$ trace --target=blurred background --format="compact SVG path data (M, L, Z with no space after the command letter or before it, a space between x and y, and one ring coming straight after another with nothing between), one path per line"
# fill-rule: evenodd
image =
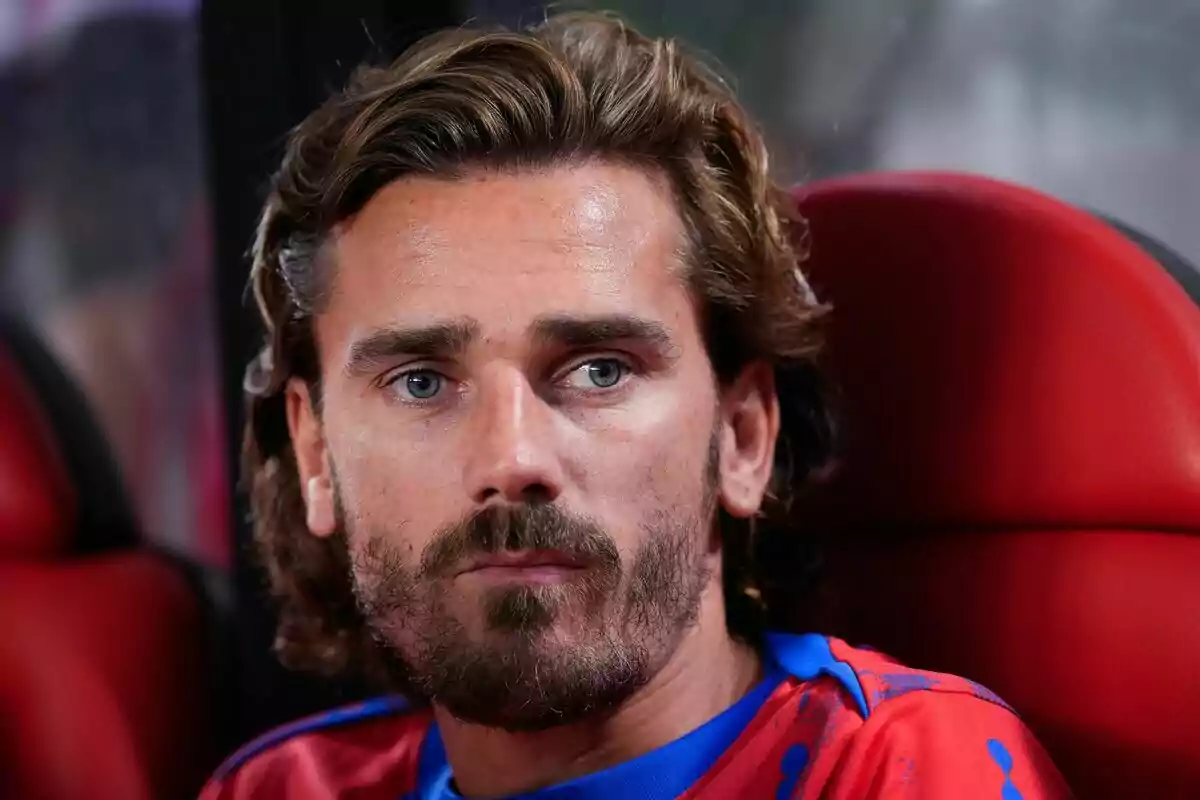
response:
M510 23L534 21L546 11L537 3L497 0L421 3L351 0L310 5L262 0L4 0L0 4L0 313L35 333L81 388L115 462L120 485L143 539L223 578L236 591L234 740L332 700L326 692L274 668L269 653L271 619L246 552L245 510L234 491L242 368L256 343L255 321L243 301L248 246L265 178L280 155L283 135L361 60L390 58L425 31L475 18ZM650 33L678 35L721 62L772 142L777 175L788 183L869 169L946 168L980 172L1030 185L1132 224L1200 263L1200 2L1189 0L610 0L593 6L619 11Z
M107 437L142 528L165 546L219 565L228 565L228 495L218 371L208 188L205 171L197 5L189 0L122 2L115 0L8 0L0 5L0 303L4 314L21 316L38 333L83 389Z

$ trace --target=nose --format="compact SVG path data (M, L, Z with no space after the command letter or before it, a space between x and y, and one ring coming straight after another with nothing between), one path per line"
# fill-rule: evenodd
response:
M491 376L491 380L479 384L472 413L474 418L468 427L470 438L466 444L468 454L464 471L464 484L474 503L503 502L513 503L552 502L562 492L563 474L553 435L552 410L535 392L524 375L515 372Z

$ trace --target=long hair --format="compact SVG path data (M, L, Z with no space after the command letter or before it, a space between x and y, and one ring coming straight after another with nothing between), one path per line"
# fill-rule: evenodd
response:
M781 411L781 433L767 499L758 518L749 523L721 514L727 623L732 634L754 643L772 615L811 580L807 540L791 524L794 494L829 457L832 429L816 364L825 309L813 298L799 269L804 228L785 192L770 179L764 141L723 80L672 40L647 38L611 16L567 13L522 31L457 29L422 40L387 67L366 67L292 132L282 164L272 179L253 249L252 286L266 330L265 346L246 372L248 411L243 457L259 551L281 610L276 648L287 665L335 674L349 666L369 667L377 656L354 601L345 536L309 536L282 396L289 377L303 378L319 397L320 378L312 327L330 280L320 249L336 226L361 209L380 188L407 175L455 176L475 167L518 169L595 160L638 166L667 178L691 248L687 279L700 311L705 343L717 380L726 385L748 364L761 359L774 366Z

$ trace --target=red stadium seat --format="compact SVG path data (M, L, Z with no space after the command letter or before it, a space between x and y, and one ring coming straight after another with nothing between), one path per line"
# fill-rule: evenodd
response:
M1079 796L1090 798L1200 797L1200 461L1200 310L1160 264L1104 221L1036 192L987 179L954 174L875 174L815 183L795 195L811 226L813 288L834 306L829 354L843 426L840 467L813 504L810 531L828 540L838 632L892 653L915 666L960 673L988 686L1014 704L1047 745Z
M98 496L79 467L95 467L98 452L64 439L59 422L79 428L86 410L81 403L68 419L52 419L47 404L62 410L70 388L61 382L50 395L41 395L53 366L42 351L30 352L31 339L6 322L0 340L0 632L0 797L47 800L103 797L143 800L192 796L212 762L212 709L206 625L199 594L172 560L137 545L136 531L114 497Z

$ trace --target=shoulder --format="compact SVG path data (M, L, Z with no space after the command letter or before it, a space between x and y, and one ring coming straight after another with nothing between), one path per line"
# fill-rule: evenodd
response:
M969 680L952 675L908 668L888 656L868 648L852 647L842 640L815 634L787 634L773 633L767 635L767 646L771 656L791 675L801 681L811 681L821 677L831 678L860 717L866 719L891 700L913 693L921 693L922 697L948 695L965 695L1012 712L1005 702L988 689Z
M201 795L201 800L238 800L244 797L284 795L292 790L303 794L333 794L364 781L397 787L397 793L407 790L415 775L421 746L432 719L428 711L412 709L402 698L388 696L371 699L304 718L271 731L251 741L228 758L215 772ZM302 762L304 770L293 769Z
M825 716L820 736L829 756L810 766L809 777L829 791L829 797L962 797L978 792L996 796L1008 785L1024 789L1026 799L1067 797L1068 793L1048 756L1011 707L987 688L959 676L908 668L878 651L853 647L836 638L820 637L783 637L807 639L808 662L800 662L797 643L778 640L771 647L794 676L798 670L787 665L788 651L802 669L797 677L807 681L823 676L835 679L807 684L803 693L836 691L841 700L835 703L838 713Z
M1072 796L1062 777L1033 733L1010 708L968 690L939 687L902 692L883 701L849 743L829 777L830 798L923 798L933 800L967 797L1023 798L1027 800L1058 800Z
M839 639L828 638L833 658L850 666L861 688L869 715L891 701L911 694L918 693L907 705L929 702L939 702L947 696L969 697L983 704L993 706L1010 714L1015 713L1007 703L989 689L971 680L955 675L911 668L882 653L868 648L854 647ZM966 706L974 707L974 703L967 701Z

